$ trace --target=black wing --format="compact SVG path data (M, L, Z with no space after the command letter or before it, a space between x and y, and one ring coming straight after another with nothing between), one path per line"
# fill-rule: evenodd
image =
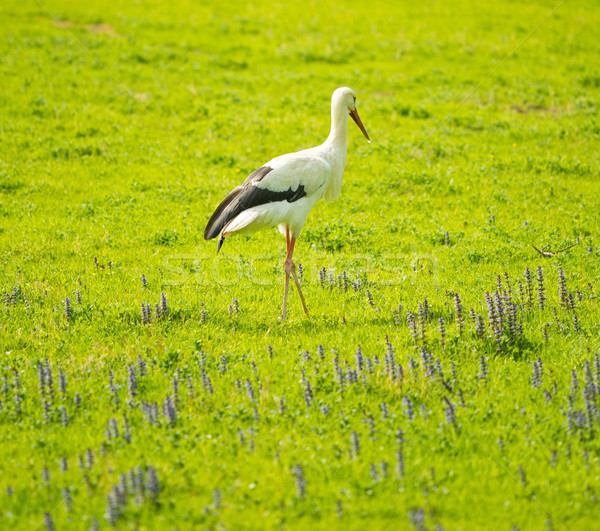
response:
M264 204L285 200L291 203L307 195L302 184L296 190L290 189L282 191L273 191L266 188L259 188L253 184L262 180L273 168L267 166L263 166L255 171L247 177L243 184L235 188L219 205L209 220L204 233L204 238L207 240L217 237L228 223L243 211L250 208Z

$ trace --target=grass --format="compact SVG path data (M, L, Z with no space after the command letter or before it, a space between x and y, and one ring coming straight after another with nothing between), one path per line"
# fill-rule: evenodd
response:
M9 0L0 6L0 128L0 291L5 292L0 321L3 381L0 414L0 525L17 529L164 528L325 528L592 529L598 509L600 367L599 244L600 210L598 10L587 1L521 3L411 2L395 5L342 1L327 9L317 2L172 4ZM328 132L329 96L341 84L356 89L360 113L374 143L368 145L351 123L344 191L338 202L317 204L295 249L312 318L304 319L296 293L291 294L288 322L278 322L285 243L275 230L228 240L219 256L201 232L217 202L252 170L274 156L322 142ZM551 257L542 257L531 245L555 251L577 244ZM542 268L543 309L540 304L538 267Z

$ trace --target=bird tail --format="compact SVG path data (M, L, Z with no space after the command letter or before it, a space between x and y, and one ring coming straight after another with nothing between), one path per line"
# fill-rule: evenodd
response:
M240 192L241 188L237 187L222 201L212 215L205 228L204 237L207 240L215 238L222 233L225 226L231 219L232 211L231 207Z
M239 214L225 225L219 234L219 240L217 250L218 253L223 244L225 237L235 232L242 230L253 222L258 218L259 214L258 212L252 210L248 210L242 212Z

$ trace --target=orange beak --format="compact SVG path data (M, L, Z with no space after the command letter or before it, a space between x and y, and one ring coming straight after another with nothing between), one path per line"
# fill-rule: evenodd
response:
M352 118L364 135L368 141L370 143L370 139L366 130L357 111L355 107L355 109L350 111L349 113Z

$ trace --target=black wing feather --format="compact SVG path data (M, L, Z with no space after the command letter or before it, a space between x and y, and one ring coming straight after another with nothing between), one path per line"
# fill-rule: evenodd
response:
M209 220L204 233L204 238L208 240L217 237L229 222L245 210L264 204L285 200L291 203L307 195L302 184L296 190L290 189L282 191L274 191L264 188L259 188L253 184L260 181L273 169L267 166L264 166L251 173L241 186L236 187L219 205Z

